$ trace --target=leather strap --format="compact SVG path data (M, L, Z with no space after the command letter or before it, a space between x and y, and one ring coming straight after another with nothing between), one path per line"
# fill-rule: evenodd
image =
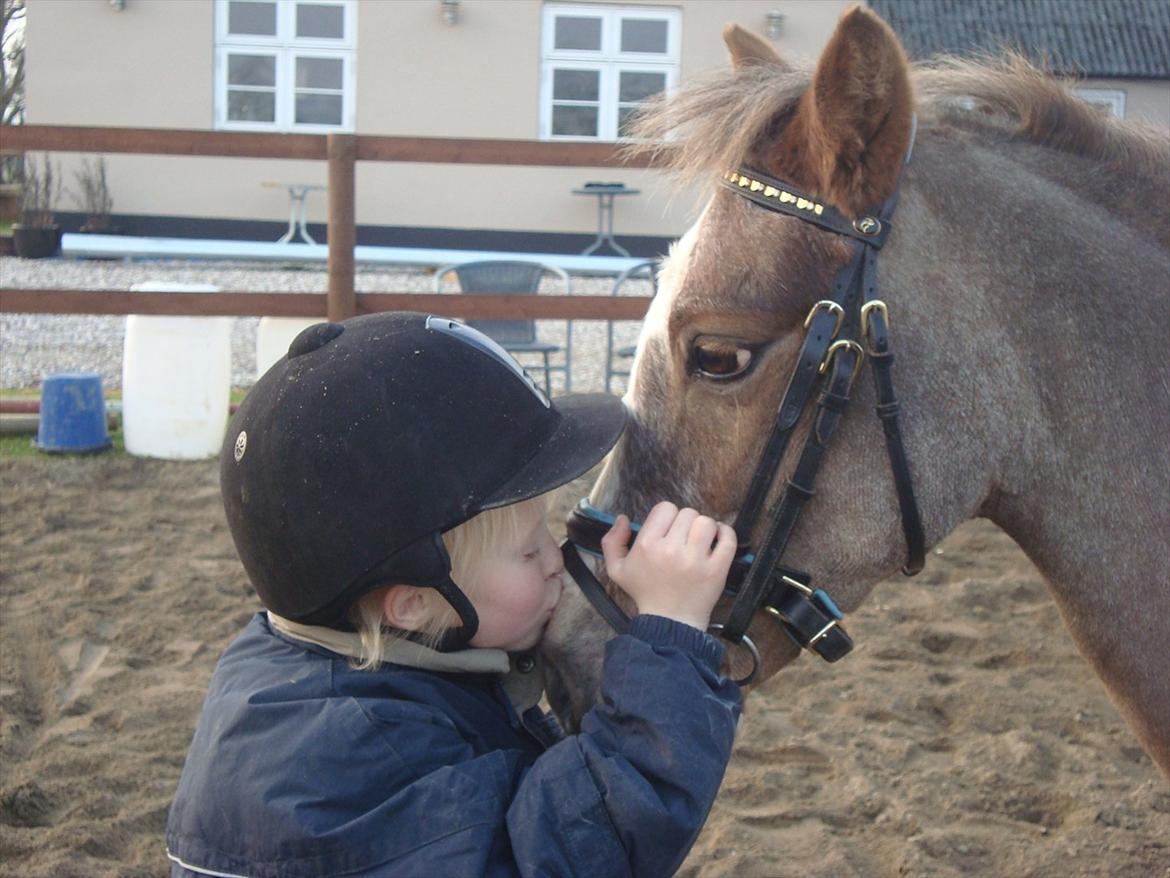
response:
M773 573L786 547L805 504L815 493L813 485L822 457L843 412L843 407L826 403L829 397L848 398L855 370L857 351L845 349L832 360L828 392L818 400L818 409L814 416L814 427L809 432L796 467L785 488L748 575L724 624L723 636L734 643L743 636L756 609L761 603L772 580Z
M783 574L774 584L764 603L781 622L786 633L802 648L808 648L830 662L838 661L852 649L852 641L838 623L843 616L824 590L809 588L807 575L778 567ZM562 546L565 567L591 605L617 634L627 633L631 619L608 593L581 556L576 544L571 539Z
M736 518L734 526L739 543L746 546L750 543L751 532L785 451L793 428L806 407L813 388L820 377L819 369L836 334L840 320L832 310L818 307L812 315L798 359L782 399L768 439L757 463L752 480ZM835 276L830 300L844 310L848 294L861 263L860 251Z
M726 174L719 180L723 186L771 211L789 215L838 234L856 239L878 249L883 245L889 231L887 220L892 211L884 212L879 216L865 216L851 221L831 205L818 201L790 184L753 168L746 167Z
M835 662L849 653L853 646L852 640L839 623L843 615L823 590L808 588L806 576L802 588L781 580L763 604L784 623L783 628L801 648L809 649L829 662Z
M851 223L830 205L822 205L787 184L750 168L726 174L721 181L727 188L772 211L790 215L857 241L851 261L836 275L831 299L841 307L844 318L838 336L856 343L863 331L863 305L873 301L877 290L876 257L889 231L889 221L897 205L901 179L875 216L864 216ZM848 346L832 361L832 378L818 400L818 411L794 473L777 504L766 535L723 628L723 637L737 643L743 636L754 613L761 603L805 503L813 496L812 484L825 448L847 404L855 370L843 371L843 360L855 362L862 352ZM896 487L908 556L904 571L911 575L921 569L925 542L897 418L897 403L892 386L887 338L874 366L878 403ZM799 361L735 524L740 543L748 542L762 503L782 457L793 427L807 401L807 391L799 398L791 392L804 367L812 333L811 325ZM885 333L884 304L872 310L874 332ZM914 118L903 169L909 161L917 129Z
M763 606L780 619L786 632L803 648L811 649L832 663L852 650L852 641L838 623L843 616L825 591L811 588L809 576L780 566L781 558L805 504L814 496L814 481L824 453L845 410L867 341L873 369L878 413L885 435L907 547L905 571L909 576L923 568L925 541L898 419L899 408L893 386L885 304L877 300L876 257L888 234L901 180L876 214L849 220L831 205L820 203L790 185L752 168L730 171L719 181L727 188L769 210L789 215L857 241L850 261L835 275L831 298L817 304L808 321L806 338L734 525L740 545L739 564L751 563L741 582L741 566L734 567L727 587L735 599L728 620L717 628L728 641L742 642L755 611ZM608 594L580 556L574 543L599 545L598 527L607 527L580 508L569 517L569 540L563 548L566 567L591 603L617 632L628 630L629 618ZM772 513L765 539L754 555L746 547L795 426L815 387L823 363L831 369L818 396L812 424L794 471ZM913 119L903 170L909 162L918 123Z
M630 618L610 596L582 558L573 542L567 540L562 547L562 553L566 570L574 580L590 603L616 633L623 634L627 632L630 626Z
M907 558L902 572L910 577L923 569L925 561L925 538L898 419L900 408L893 385L892 370L894 355L890 350L888 327L884 305L868 312L866 323L866 339L877 401L876 411L882 425L897 496L904 538L907 549ZM867 304L874 301L873 295L876 291L876 278L868 278L876 273L876 269L869 269L867 273L866 292Z

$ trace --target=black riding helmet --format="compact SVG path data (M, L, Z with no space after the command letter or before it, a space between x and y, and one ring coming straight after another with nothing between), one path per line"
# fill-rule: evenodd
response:
M464 646L479 626L474 609L450 576L452 565L439 535L481 512L542 494L586 472L614 445L625 424L625 411L619 399L606 394L565 396L552 403L512 357L484 334L450 319L414 313L385 313L311 326L298 335L287 352L252 388L229 425L221 458L221 489L229 526L241 560L263 604L278 615L302 623L348 629L347 610L363 593L389 582L437 588L463 620L440 648Z

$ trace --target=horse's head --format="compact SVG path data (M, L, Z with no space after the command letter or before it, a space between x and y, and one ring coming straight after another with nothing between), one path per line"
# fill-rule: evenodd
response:
M657 500L668 499L730 522L736 519L804 340L806 319L852 254L851 240L785 215L764 210L733 192L719 189L664 264L657 295L645 320L627 396L632 421L592 492L593 506L641 518ZM677 168L708 180L745 165L787 182L853 218L873 210L896 190L915 122L908 63L892 30L874 15L859 7L844 14L812 75L787 68L769 44L733 25L723 33L733 60L733 76L670 99L644 117L642 135L663 145ZM898 569L906 559L899 507L869 378L854 385L853 399L816 478L816 496L807 506L788 545L784 564L804 569L848 614L876 582ZM591 703L603 642L612 634L572 589L557 614L545 647L555 669L549 692L560 713L578 715ZM758 613L749 632L763 654L762 679L795 658L799 650L773 619ZM792 472L812 418L811 405L796 425L750 539L758 546L771 508ZM905 433L912 465L918 462L930 431L947 425L924 425L918 405L907 405ZM928 509L927 536L934 539L978 505L978 496L955 497L962 514ZM914 308L885 288L895 342L904 345L900 316ZM881 283L886 284L885 264L905 242L891 239L882 258ZM732 672L746 671L744 653L731 649Z

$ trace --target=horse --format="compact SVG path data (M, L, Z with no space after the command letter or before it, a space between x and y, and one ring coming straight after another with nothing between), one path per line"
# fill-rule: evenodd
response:
M704 183L713 189L696 223L671 247L642 329L626 395L630 424L591 489L592 506L639 517L664 498L730 522L737 516L819 302L854 252L852 240L744 197L740 187L791 185L808 205L827 206L855 224L897 193L899 200L875 271L894 349L901 438L927 550L971 517L988 519L1012 537L1037 567L1079 652L1089 661L1138 739L1162 771L1170 775L1170 370L1165 350L1170 319L1170 149L1166 132L1105 116L1017 54L910 64L894 32L869 9L845 11L812 71L787 64L767 41L733 24L723 30L732 68L695 81L646 107L635 126L636 149L651 149L688 184ZM891 474L873 386L858 380L785 553L847 616L882 581L906 564L901 488ZM603 645L615 633L579 592L569 588L544 639L550 703L570 729L596 699ZM746 632L759 652L756 686L802 653L788 631L765 613L755 613ZM816 415L802 413L765 496L768 506L778 503ZM746 650L731 646L727 672L740 675L750 664ZM746 537L758 546L769 524L762 515ZM606 590L629 610L619 590L607 582ZM729 613L729 597L716 608L716 620Z

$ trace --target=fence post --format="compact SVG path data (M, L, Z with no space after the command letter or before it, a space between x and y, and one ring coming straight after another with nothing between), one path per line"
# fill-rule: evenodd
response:
M328 269L327 318L331 321L339 321L356 315L356 302L354 268L354 249L356 242L355 211L355 166L356 144L354 135L330 133L327 138L328 174Z

